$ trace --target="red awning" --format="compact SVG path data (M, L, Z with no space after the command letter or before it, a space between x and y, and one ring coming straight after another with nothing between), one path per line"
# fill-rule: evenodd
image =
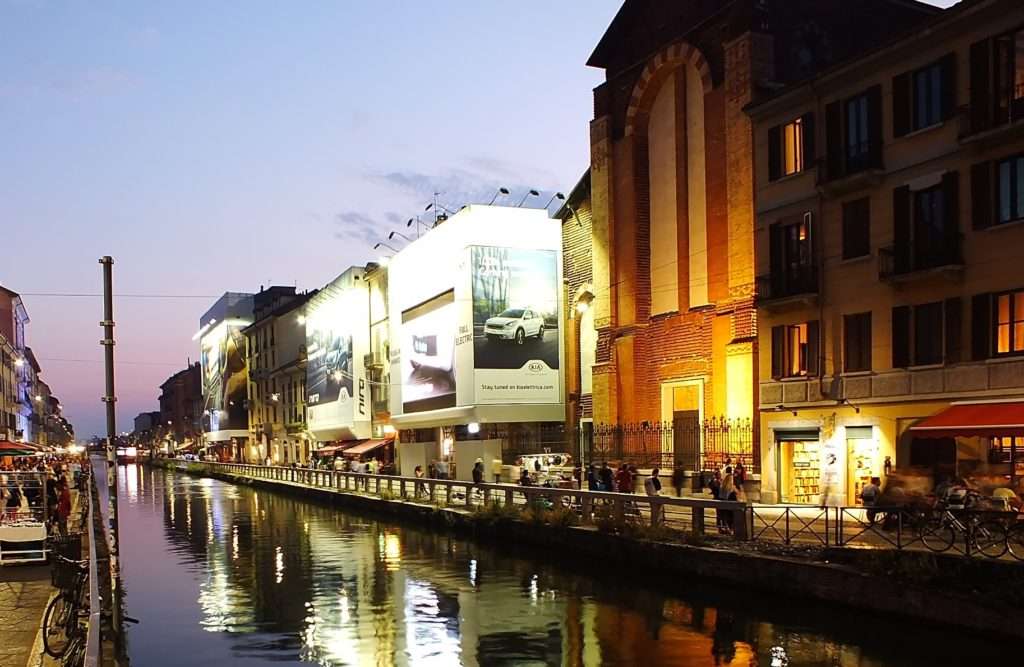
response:
M910 429L917 437L936 438L983 436L987 437L1008 436L1024 436L1024 402L993 402L989 403L966 403L954 404L945 410L925 419Z
M349 448L356 446L365 441L357 439L349 440L337 441L336 444L327 446L319 449L315 452L318 456L324 457L329 456L334 456L344 451Z
M362 441L358 444L347 448L342 451L342 455L356 457L362 456L392 442L392 439L370 439Z

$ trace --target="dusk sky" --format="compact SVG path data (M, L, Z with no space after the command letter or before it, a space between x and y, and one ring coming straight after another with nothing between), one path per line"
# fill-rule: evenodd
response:
M621 3L617 0L522 0L512 3L458 1L336 3L63 3L44 0L0 0L0 131L4 135L0 172L0 217L5 245L0 268L0 284L23 294L31 319L29 342L81 438L104 431L100 298L53 295L101 291L100 255L115 257L115 293L177 296L173 298L120 298L115 301L118 429L129 430L136 412L157 409L158 384L199 354L192 339L202 312L224 291L258 291L260 284L295 284L300 290L321 287L349 266L376 258L372 245L422 210L436 188L449 206L487 199L499 185L509 186L516 201L530 186L544 191L543 204L554 190L569 191L588 164L592 90L602 76L584 62Z

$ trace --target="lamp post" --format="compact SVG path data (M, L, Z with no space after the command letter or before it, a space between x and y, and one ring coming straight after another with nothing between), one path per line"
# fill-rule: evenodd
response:
M527 193L523 195L523 196L517 205L517 208L522 207L528 197L533 196L539 197L539 192L534 189L530 189Z
M499 187L498 191L497 191L488 204L489 206L494 204L494 203L499 196L509 196L509 190L505 187Z

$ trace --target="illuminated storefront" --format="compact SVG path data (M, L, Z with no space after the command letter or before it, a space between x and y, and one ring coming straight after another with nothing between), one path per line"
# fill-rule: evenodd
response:
M411 437L403 437L403 473L440 457L457 463L455 476L468 479L474 459L483 459L490 475L492 463L505 452L503 434L511 424L564 423L563 339L559 332L563 318L560 225L543 210L470 205L408 245L389 261L389 296L391 331L391 421Z

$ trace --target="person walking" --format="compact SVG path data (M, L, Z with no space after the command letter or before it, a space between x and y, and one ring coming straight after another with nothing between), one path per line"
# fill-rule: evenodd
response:
M860 496L866 510L868 522L870 526L874 525L877 512L875 508L881 494L880 483L880 478L876 477L871 477L870 482L863 487Z
M614 482L617 490L621 493L633 493L633 487L632 476L626 463L622 463L619 469L615 474Z
M676 497L681 497L685 478L683 468L678 466L673 470L672 479L671 477L672 485L676 492Z
M646 495L652 497L660 495L662 485L659 476L659 468L656 467L652 469L651 475L644 481L644 487ZM651 526L660 525L662 518L662 509L660 504L651 502Z
M415 484L415 498L419 498L425 494L425 486L423 482L417 481ZM414 471L414 475L417 480L422 480L424 477L424 471L422 465L416 465Z
M67 482L63 477L59 483L57 512L58 530L62 536L68 535L68 527L67 522L71 512L71 497Z
M725 501L737 501L737 495L732 468L726 467L719 492L719 499ZM720 532L727 534L732 534L734 528L733 523L733 513L729 510L720 510Z
M612 471L607 462L604 462L599 472L600 481L603 491L615 491L614 482L614 476Z
M588 469L587 477L588 489L592 491L598 491L602 490L596 465L592 463Z

